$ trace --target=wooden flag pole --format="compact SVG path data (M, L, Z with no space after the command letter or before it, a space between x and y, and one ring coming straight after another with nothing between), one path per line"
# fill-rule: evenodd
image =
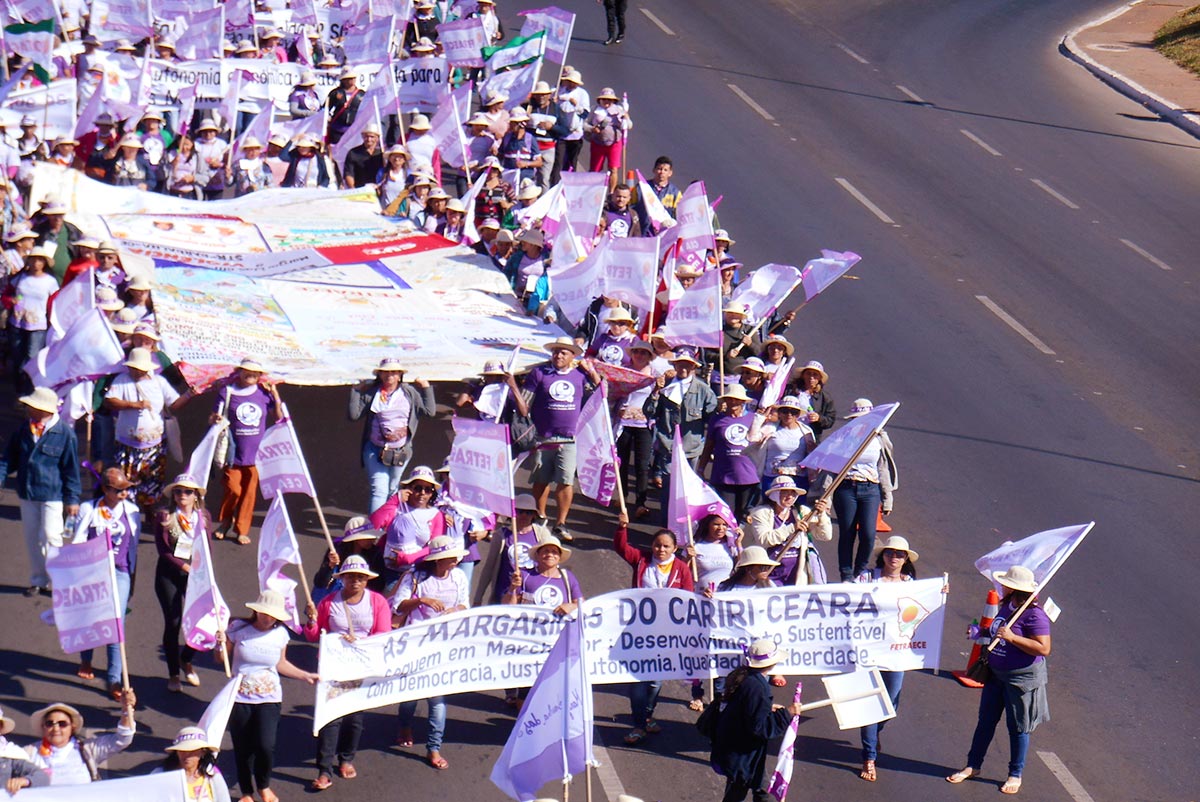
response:
M1030 593L1025 602L1016 610L1012 616L1005 624L1010 627L1021 616L1036 598L1036 593ZM988 645L986 650L991 653L1000 641L1000 638L994 637Z
M230 665L228 639L227 641L226 630L219 630L223 637L220 642L219 646L225 674L227 678L232 678L231 666Z
M336 551L335 545L330 533L321 505L317 497L314 494L313 500L316 513L324 536L328 546L331 551Z

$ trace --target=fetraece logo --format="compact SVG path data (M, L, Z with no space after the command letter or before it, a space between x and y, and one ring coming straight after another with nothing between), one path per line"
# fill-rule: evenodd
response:
M922 649L926 647L926 641L914 641L913 637L920 624L930 615L930 611L916 600L910 597L900 597L897 601L897 623L900 636L906 642L892 644L892 650Z

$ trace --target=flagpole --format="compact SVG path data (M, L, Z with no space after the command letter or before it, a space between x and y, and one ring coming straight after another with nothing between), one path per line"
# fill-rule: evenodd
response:
M314 494L313 500L316 513L324 536L331 551L336 551L334 543L320 503L317 497ZM305 583L306 594L308 593L307 586L307 582L301 574L302 579Z
M722 393L724 391L725 379L724 354L724 331L723 312L719 311L723 308L721 289L721 284L718 277L716 284L716 290L720 324L718 330L718 337L719 341L718 348L719 371L721 384L720 388Z
M949 572L943 572L943 586L942 590L943 602L943 607L946 607L948 602L949 580ZM935 672L935 676L941 677L940 660L939 664Z
M232 678L232 674L231 669L228 650L228 642L225 636L226 629L217 630L222 636L218 645L221 655L225 674L227 678Z

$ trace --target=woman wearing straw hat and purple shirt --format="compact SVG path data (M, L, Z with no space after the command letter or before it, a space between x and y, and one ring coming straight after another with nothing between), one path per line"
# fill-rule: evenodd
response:
M849 582L866 570L875 545L877 523L881 510L883 516L889 515L893 506L892 496L895 476L892 445L887 433L881 431L869 441L833 493L833 505L838 521L838 553L840 581ZM855 400L847 420L860 417L873 409L873 404L866 398ZM825 473L822 478L827 482L833 479Z
M946 778L949 783L958 784L978 775L1000 717L1004 715L1009 733L1010 755L1007 778L1000 788L1002 793L1013 795L1019 792L1031 733L1041 723L1050 719L1047 694L1047 658L1051 651L1050 619L1034 599L1014 621L1014 615L1039 589L1032 570L1015 564L1004 571L993 571L993 579L1007 590L989 631L996 645L987 659L991 672L981 692L977 724L965 767Z
M392 619L388 601L380 594L367 589L367 582L380 576L370 568L365 557L351 554L341 565L338 576L342 584L340 592L328 594L318 605L309 604L306 608L307 622L302 632L308 642L317 642L321 633L339 634L348 642L364 637L391 631ZM363 727L361 714L355 712L329 722L319 732L316 762L319 776L309 786L318 791L331 788L336 756L338 775L347 780L358 776L353 764Z
M189 726L181 729L166 750L167 756L155 773L183 770L186 789L186 799L196 802L231 802L228 786L216 763L217 747L208 742L208 735L202 728Z
M859 583L905 582L917 579L914 564L919 558L918 552L911 548L904 537L893 535L886 542L875 547L876 557L874 567L860 574L855 580ZM879 744L879 736L886 722L879 722L859 728L862 745L862 767L859 777L869 782L875 782L877 778L876 766ZM881 670L880 675L894 708L898 707L905 672Z
M757 499L759 487L758 467L746 452L750 445L748 437L755 415L747 410L748 396L739 383L728 386L719 396L724 405L724 410L709 420L703 448L697 462L697 471L702 474L707 465L712 462L710 481L726 501L730 503L736 520L742 520Z
M252 795L257 787L261 802L278 802L278 796L269 788L275 757L275 746L282 704L281 676L299 679L313 686L318 680L318 674L298 668L287 660L286 650L290 635L283 623L292 619L281 594L272 590L261 591L257 601L245 605L253 613L250 618L234 619L226 631L217 631L218 650L223 649L230 653L233 673L241 678L228 726L232 738L239 785L241 790L240 802L252 802Z
M428 552L418 569L405 575L392 598L394 622L402 626L406 623L423 621L467 609L469 605L469 581L457 564L467 554L466 550L458 547L450 537L442 535L430 541ZM445 697L439 695L427 698L429 723L426 744L428 762L434 769L443 770L449 767L441 753L446 717ZM397 745L410 748L413 744L412 722L418 699L400 704L398 712L399 726Z
M351 388L348 413L350 420L364 419L364 430L362 438L362 463L367 471L369 482L369 512L373 512L399 489L400 481L411 456L420 416L432 416L435 412L436 402L429 382L418 377L410 384L403 384L405 369L397 358L383 358L373 371L376 379Z

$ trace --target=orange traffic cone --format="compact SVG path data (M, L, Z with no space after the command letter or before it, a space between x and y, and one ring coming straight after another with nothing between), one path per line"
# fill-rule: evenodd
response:
M877 532L889 532L893 531L891 526L886 523L881 508L877 515Z
M963 671L954 671L953 675L960 683L966 687L978 689L983 687L983 684L967 676L967 672L979 659L982 647L990 641L990 627L999 611L1000 596L993 587L988 593L985 604L985 608L979 624L980 635L976 640L969 657L967 668Z

